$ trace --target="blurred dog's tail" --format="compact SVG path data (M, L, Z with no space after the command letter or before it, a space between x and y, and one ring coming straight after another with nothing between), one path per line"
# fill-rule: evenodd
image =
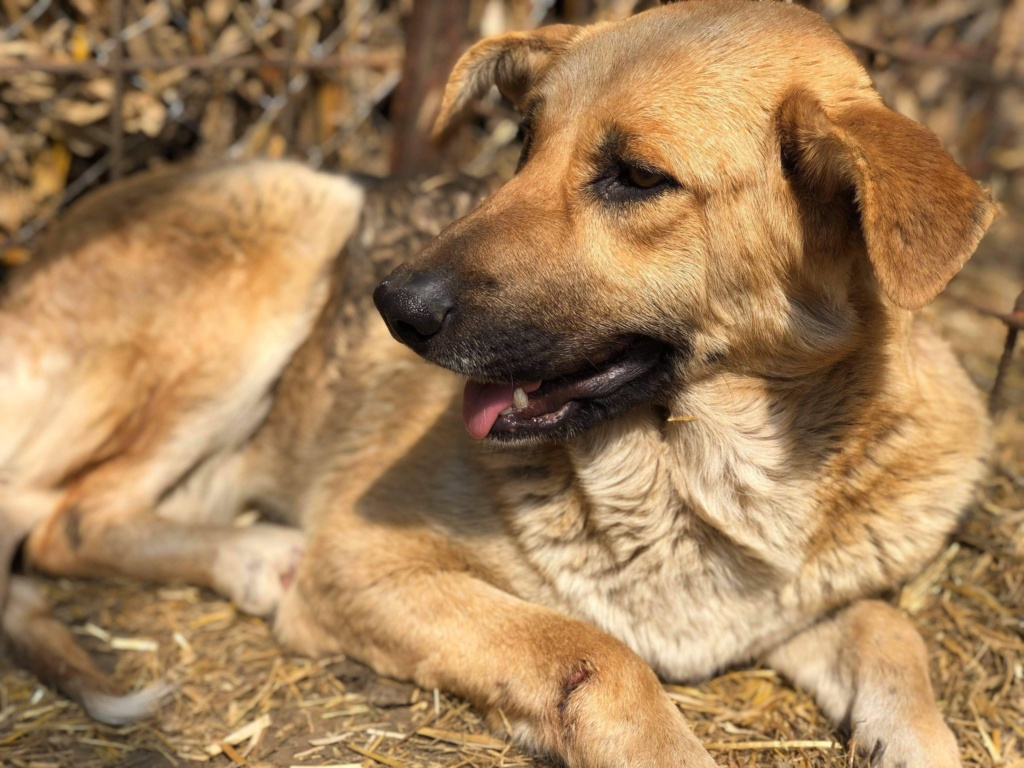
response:
M15 659L34 673L42 682L59 690L82 705L91 717L101 722L113 725L124 725L153 715L164 697L172 689L168 683L158 682L136 692L123 694L116 683L99 669L89 655L78 643L68 628L52 617L49 603L37 581L23 576L10 576L7 585L6 603L0 593L1 618L0 627L14 653Z

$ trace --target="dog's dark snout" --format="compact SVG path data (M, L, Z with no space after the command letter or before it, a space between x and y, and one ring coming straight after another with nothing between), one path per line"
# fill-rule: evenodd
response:
M406 265L402 265L380 284L374 292L374 303L396 339L412 347L417 347L439 332L453 306L452 279L448 270L429 270L415 271Z

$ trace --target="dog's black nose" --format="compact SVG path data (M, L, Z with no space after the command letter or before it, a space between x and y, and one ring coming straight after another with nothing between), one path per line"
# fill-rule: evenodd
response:
M373 294L374 303L387 324L393 336L401 342L415 348L436 334L441 328L453 305L450 273L446 270L429 270L415 271L406 265L401 265L377 287Z

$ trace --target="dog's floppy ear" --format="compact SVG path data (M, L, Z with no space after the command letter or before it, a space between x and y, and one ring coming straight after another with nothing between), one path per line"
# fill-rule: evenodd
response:
M553 25L526 32L512 32L486 39L473 45L458 61L447 83L440 112L433 129L434 139L440 138L469 103L484 94L493 85L497 85L501 93L518 107L522 108L522 100L547 66L553 54L566 49L580 32L580 28L572 25Z
M778 111L783 161L802 191L825 201L844 189L854 192L868 255L880 287L895 304L908 309L917 309L933 299L971 256L997 211L989 197L945 151L935 133L875 101L851 104L830 117L814 96L799 88L788 95Z

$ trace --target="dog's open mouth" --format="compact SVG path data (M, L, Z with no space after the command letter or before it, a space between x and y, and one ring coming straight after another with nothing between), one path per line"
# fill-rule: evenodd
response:
M650 339L630 337L614 345L599 362L586 361L575 373L547 379L538 379L499 384L469 380L464 391L463 416L467 430L475 440L487 437L506 439L534 436L552 436L566 431L566 427L573 421L583 421L577 426L585 428L605 417L621 412L626 401L635 401L640 391L648 387L636 387L661 361L664 346Z

